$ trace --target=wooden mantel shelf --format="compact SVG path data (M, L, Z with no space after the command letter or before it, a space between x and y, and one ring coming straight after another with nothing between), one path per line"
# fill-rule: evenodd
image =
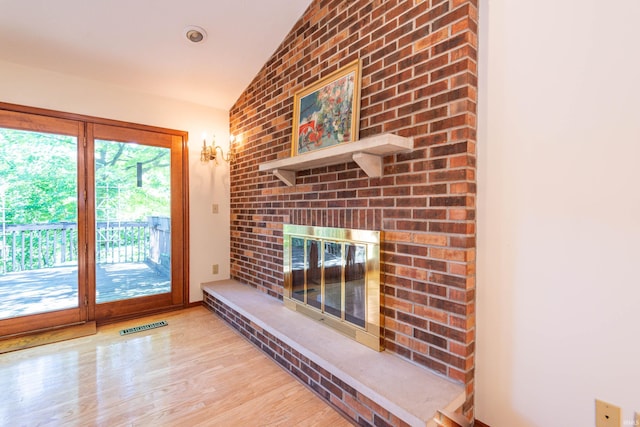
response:
M389 133L364 138L354 142L341 144L291 157L276 160L260 164L258 169L263 172L271 172L288 186L294 186L296 182L296 172L309 169L354 161L370 177L380 177L383 173L383 160L384 156L411 151L414 145L413 138L403 137Z

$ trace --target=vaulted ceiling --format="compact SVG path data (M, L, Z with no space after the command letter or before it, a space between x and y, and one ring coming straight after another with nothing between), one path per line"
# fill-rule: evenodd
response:
M147 93L228 110L304 12L312 0L7 0L0 0L0 60L103 82ZM208 37L203 43L195 44L188 41L184 33L185 28L192 25L204 28Z

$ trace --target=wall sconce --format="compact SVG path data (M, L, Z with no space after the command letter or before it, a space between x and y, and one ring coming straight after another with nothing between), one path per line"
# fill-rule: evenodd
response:
M218 157L222 158L225 162L230 163L234 162L236 157L235 153L232 146L233 142L237 140L235 136L231 135L230 140L229 151L225 157L222 147L215 145L215 136L213 139L211 145L207 146L206 139L203 134L203 144L201 152L200 160L203 162L211 161L211 160L215 161L216 165L218 164Z

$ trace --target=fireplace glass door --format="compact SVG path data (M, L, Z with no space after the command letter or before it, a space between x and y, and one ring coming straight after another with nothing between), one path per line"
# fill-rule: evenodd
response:
M311 306L316 308L322 311L322 285L322 255L320 249L320 241L316 240L307 240L306 249L307 256L306 271L306 303Z
M343 286L342 281L343 275L342 269L343 263L342 250L343 244L335 242L324 242L324 248L325 284L324 290L325 302L324 311L337 317L342 318L344 298Z
M296 237L295 237L291 239L291 286L291 298L306 304L305 276L305 272L307 269L306 265L305 246L305 239Z
M366 251L364 246L352 244L346 244L346 258L344 271L345 277L345 297L344 311L346 320L361 327L365 327L365 306L366 290L365 286L366 270L366 259L365 257Z
M285 288L284 299L285 305L324 323L345 334L373 348L380 349L380 277L379 232L370 231L284 225L284 258Z
M292 274L291 295L293 299L364 329L366 320L366 246L346 242L330 241L319 239L293 237L291 241Z

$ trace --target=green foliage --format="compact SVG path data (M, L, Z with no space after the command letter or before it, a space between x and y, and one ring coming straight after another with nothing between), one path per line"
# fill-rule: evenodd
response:
M170 150L166 148L155 147L129 143L97 140L95 144L96 214L97 220L146 220L148 216L170 216Z
M0 128L0 222L3 208L5 225L63 222L77 222L78 178L77 161L78 155L76 137ZM170 149L135 144L105 141L95 141L96 220L146 220L149 215L170 216ZM139 166L142 172L139 177L138 170Z
M68 136L22 131L0 128L0 211L4 206L6 224L23 224L64 221L75 222L77 217L77 176L76 171L77 167L76 138Z

